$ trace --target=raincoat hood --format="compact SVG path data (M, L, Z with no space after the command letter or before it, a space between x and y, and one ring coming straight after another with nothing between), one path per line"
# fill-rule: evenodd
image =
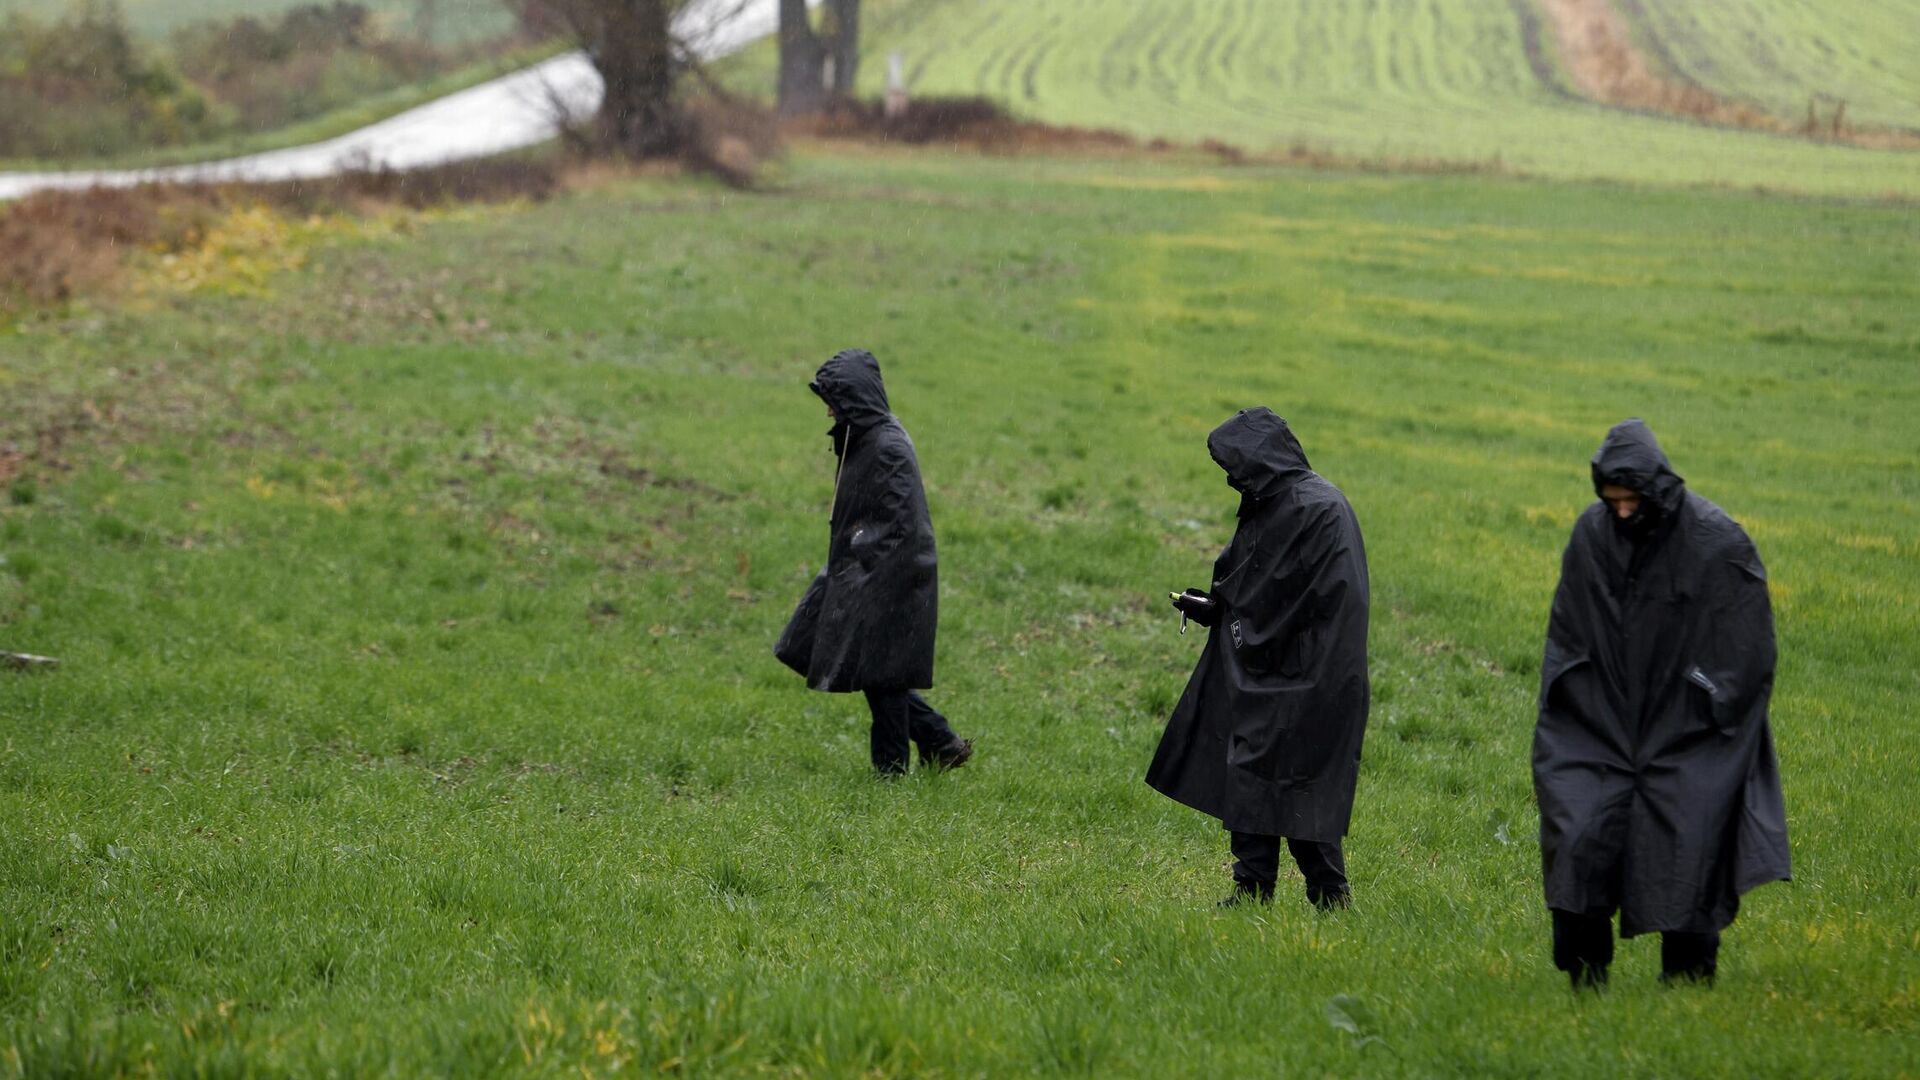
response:
M1684 480L1674 472L1650 428L1639 418L1631 418L1614 425L1590 463L1596 495L1604 485L1613 484L1631 489L1656 506L1661 516L1670 517L1678 511L1685 498Z
M834 409L840 421L855 429L863 429L886 420L891 413L878 362L870 352L862 349L847 349L836 354L820 367L809 387Z
M1208 450L1213 459L1227 474L1229 484L1244 495L1256 499L1267 498L1313 474L1303 450L1285 420L1263 406L1242 410L1215 429L1208 437Z

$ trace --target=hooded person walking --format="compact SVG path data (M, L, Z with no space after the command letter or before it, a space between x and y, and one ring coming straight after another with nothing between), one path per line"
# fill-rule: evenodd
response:
M1552 919L1554 964L1579 987L1604 985L1614 952L1611 917L1618 910L1621 937L1661 932L1663 981L1713 979L1721 933L1735 919L1741 895L1760 884L1790 877L1784 803L1768 719L1776 651L1765 569L1746 532L1713 503L1687 490L1644 422L1630 418L1611 429L1590 465L1597 500L1578 518L1565 551L1545 645L1533 756L1546 896Z
M1221 820L1230 835L1235 891L1223 904L1272 900L1283 837L1306 882L1307 899L1322 910L1347 906L1351 899L1341 843L1349 825L1369 704L1367 653L1369 589L1365 552L1357 519L1342 492L1313 471L1286 421L1263 407L1241 411L1209 434L1208 450L1241 498L1235 535L1216 561L1210 591L1190 589L1173 601L1183 615L1209 628L1208 639L1145 777L1148 784L1168 797Z
M808 588L776 645L776 657L804 676L813 690L837 693L863 691L871 713L870 751L873 766L883 777L903 774L910 766L910 744L917 744L923 765L956 768L969 760L973 750L916 691L933 685L938 590L934 536L913 443L890 409L878 362L868 351L842 350L820 367L809 388L824 401L833 424L829 433L837 462L827 565Z

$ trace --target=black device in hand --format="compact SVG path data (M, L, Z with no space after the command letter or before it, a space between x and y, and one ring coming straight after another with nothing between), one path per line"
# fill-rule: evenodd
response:
M1173 606L1182 613L1181 632L1185 633L1188 618L1205 626L1212 626L1215 603L1209 596L1195 589L1189 589L1182 593L1168 593Z

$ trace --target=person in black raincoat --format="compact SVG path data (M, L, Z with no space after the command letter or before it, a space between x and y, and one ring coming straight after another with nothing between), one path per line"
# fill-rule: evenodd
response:
M909 742L918 745L923 763L946 768L959 767L972 755L972 744L956 735L944 717L914 691L932 687L937 619L937 564L934 536L913 443L890 410L879 366L869 351L845 349L823 364L808 387L823 400L834 423L829 434L838 459L827 565L808 588L774 650L779 659L807 678L810 688L828 692L864 691L872 717L870 744L872 764L883 775L899 775L909 767Z
M1632 418L1613 427L1592 460L1592 482L1600 498L1578 518L1565 554L1547 633L1533 759L1547 904L1553 921L1553 961L1578 987L1604 985L1614 949L1610 917L1618 910L1622 937L1661 932L1663 980L1713 978L1721 931L1734 920L1741 895L1757 885L1790 877L1785 809L1767 716L1776 655L1765 569L1745 531L1715 505L1685 488L1645 423Z
M1220 819L1230 833L1235 890L1225 903L1272 900L1283 837L1305 879L1308 899L1319 908L1345 907L1351 899L1341 842L1349 825L1369 704L1367 649L1370 584L1359 522L1341 491L1314 472L1286 422L1264 407L1241 411L1210 434L1207 448L1241 498L1235 535L1215 564L1210 591L1189 589L1174 602L1184 615L1209 628L1208 639L1146 775L1147 783L1168 797Z

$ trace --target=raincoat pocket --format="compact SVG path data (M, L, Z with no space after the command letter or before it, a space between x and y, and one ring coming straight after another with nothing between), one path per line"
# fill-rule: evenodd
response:
M1734 735L1729 715L1729 698L1725 688L1696 664L1687 669L1685 677L1700 705L1701 713L1708 725L1724 736Z

